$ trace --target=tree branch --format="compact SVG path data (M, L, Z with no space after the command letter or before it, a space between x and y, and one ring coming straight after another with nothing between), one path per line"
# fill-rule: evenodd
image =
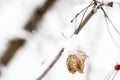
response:
M24 29L30 32L31 32L37 29L37 25L42 18L45 13L51 8L56 1L57 0L47 0L44 5L43 7L38 7L33 15L30 19L30 21L29 21Z
M20 46L23 46L25 42L25 39L13 39L15 40L11 40L9 43L8 49L6 50L4 54L1 58L1 63L5 65L7 65L9 62L14 56L17 51L18 50L22 47Z
M30 32L32 32L32 31L37 29L37 26L39 22L48 10L53 6L56 1L57 0L46 0L45 4L41 7L38 7L34 13L33 14L33 15L25 26L24 29ZM23 40L19 39L21 40L17 39L16 41L16 38L10 41L9 42L9 46L8 44L9 47L5 52L1 58L1 62L2 61L1 63L4 65L7 65L13 57L18 49L24 45L25 41L26 40Z

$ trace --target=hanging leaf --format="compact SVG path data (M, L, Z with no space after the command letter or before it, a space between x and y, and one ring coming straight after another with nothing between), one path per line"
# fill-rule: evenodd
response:
M87 57L89 57L85 54L86 53L78 49L76 52L69 55L66 61L66 64L69 72L73 74L77 71L80 73L83 73L84 68L84 64Z

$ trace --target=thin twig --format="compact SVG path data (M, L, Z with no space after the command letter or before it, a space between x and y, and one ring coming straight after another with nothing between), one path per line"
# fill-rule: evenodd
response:
M119 48L120 48L120 47L115 40L111 32L110 31L108 24L107 18L109 21L112 25L115 30L118 34L118 36L120 32L119 32L113 23L110 22L112 22L108 16L103 8L101 7L102 12L103 11L105 19L108 32L115 45Z
M81 19L80 24L81 25L83 21L85 15L89 7L88 7L84 12Z
M105 76L104 80L109 80L110 79L110 75L111 77L112 75L115 71L113 70L111 71Z
M79 16L80 14L81 13L87 9L91 6L93 5L93 1L89 4L91 5L89 5L82 10L78 13L75 15L75 17L70 21L73 22L76 17L77 19L78 14Z
M118 34L120 37L120 32L119 31L115 26L105 11L102 7L101 8L104 13L106 17L109 21L114 29Z
M114 80L115 76L117 75L118 71L116 71L115 74L114 74L112 79L110 80Z
M95 13L95 12L97 9L97 7L95 11L93 10L91 10L91 11L86 17L83 21L75 31L74 34L78 34L84 26L88 21Z
M45 71L43 73L37 80L41 80L49 71L54 65L61 56L64 51L64 48L62 48L55 58L47 68L46 70L45 68Z

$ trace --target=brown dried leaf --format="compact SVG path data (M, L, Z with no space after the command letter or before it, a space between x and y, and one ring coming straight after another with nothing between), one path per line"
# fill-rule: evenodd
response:
M77 52L73 53L70 55L68 57L66 61L66 64L69 72L73 74L77 71L80 73L83 73L84 68L84 64L87 57L89 57L85 54L86 53L78 49Z

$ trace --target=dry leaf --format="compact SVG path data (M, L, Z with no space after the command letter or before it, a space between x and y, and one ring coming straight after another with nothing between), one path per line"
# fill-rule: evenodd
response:
M84 63L87 57L89 57L85 54L86 53L78 49L77 52L70 54L67 59L66 62L67 67L69 72L73 74L77 71L80 73L83 73L84 67Z

